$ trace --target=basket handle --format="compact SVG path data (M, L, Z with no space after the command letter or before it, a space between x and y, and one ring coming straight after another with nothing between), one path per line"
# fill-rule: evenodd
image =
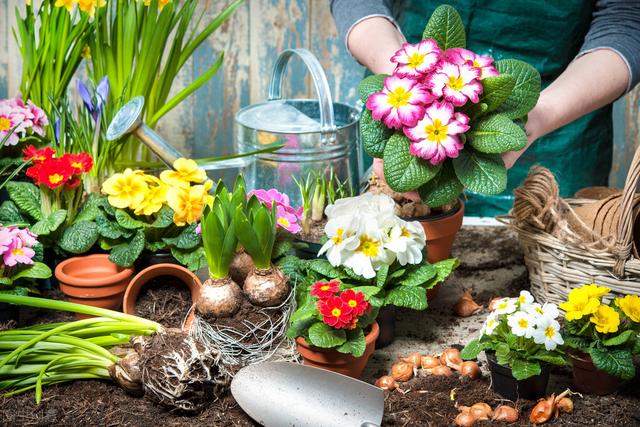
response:
M330 144L336 142L336 129L333 105L330 89L325 73L318 59L307 49L300 48L284 50L277 59L272 73L269 88L268 100L277 100L281 99L283 77L289 61L293 55L297 55L303 61L310 73L318 96L319 102L321 129L322 137L324 144Z
M627 175L624 189L616 238L613 253L616 260L613 271L615 276L620 277L624 276L625 263L631 256L633 245L633 211L634 199L638 183L640 179L640 145L636 150Z

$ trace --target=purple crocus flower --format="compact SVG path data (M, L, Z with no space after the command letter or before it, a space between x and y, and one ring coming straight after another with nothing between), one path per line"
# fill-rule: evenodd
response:
M94 119L95 121L96 115L96 110L93 103L93 98L91 92L81 79L77 79L77 90L79 95L82 99L85 106Z
M110 84L107 76L104 76L100 81L97 86L96 91L96 99L97 108L98 116L102 111L103 107L107 102L110 91Z

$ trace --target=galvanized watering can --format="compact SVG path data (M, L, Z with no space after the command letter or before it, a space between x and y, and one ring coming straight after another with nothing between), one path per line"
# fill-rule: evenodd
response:
M327 79L320 63L312 53L305 49L290 49L282 52L275 64L270 83L267 102L246 106L236 114L236 149L238 153L247 153L259 150L273 144L282 144L284 148L268 153L262 153L251 157L243 170L248 188L275 188L287 194L293 206L300 206L302 202L295 179L304 179L311 172L328 174L332 171L343 182L349 180L352 187L356 186L361 172L361 156L359 132L359 110L346 104L333 102ZM310 73L318 96L318 100L300 99L281 99L283 76L290 58L296 54L302 60Z

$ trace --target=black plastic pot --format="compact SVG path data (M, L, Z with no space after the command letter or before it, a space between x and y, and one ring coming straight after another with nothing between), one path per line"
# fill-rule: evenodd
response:
M306 241L300 239L296 239L294 251L296 256L301 259L310 260L310 259L325 258L324 255L319 257L318 253L322 247L323 244Z
M160 264L180 264L173 256L170 252L160 252L156 253L148 252L143 252L140 256L135 262L136 271L140 271L150 266Z
M395 337L396 306L392 305L386 305L380 309L378 316L376 320L378 323L380 332L376 342L375 348L378 349L388 346L394 341Z
M0 303L0 324L4 324L12 321L18 323L20 315L20 306L12 304L4 303Z
M511 368L498 364L494 352L485 352L488 363L491 376L491 388L506 399L515 401L520 398L535 400L546 396L546 391L549 379L550 369L549 365L542 365L542 374L519 381L513 377Z

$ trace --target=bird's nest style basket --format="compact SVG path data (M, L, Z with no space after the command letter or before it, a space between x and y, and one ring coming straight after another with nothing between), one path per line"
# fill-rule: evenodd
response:
M570 291L585 284L594 283L608 287L616 294L637 294L640 290L640 260L634 243L633 232L634 223L640 209L640 196L635 195L640 173L640 149L635 153L622 194L617 194L615 218L608 230L597 232L575 210L595 205L595 200L560 198L558 186L552 173L543 167L533 167L526 180L515 192L515 203L510 215L499 219L516 231L523 251L530 278L532 292L538 301L560 303L565 301Z

